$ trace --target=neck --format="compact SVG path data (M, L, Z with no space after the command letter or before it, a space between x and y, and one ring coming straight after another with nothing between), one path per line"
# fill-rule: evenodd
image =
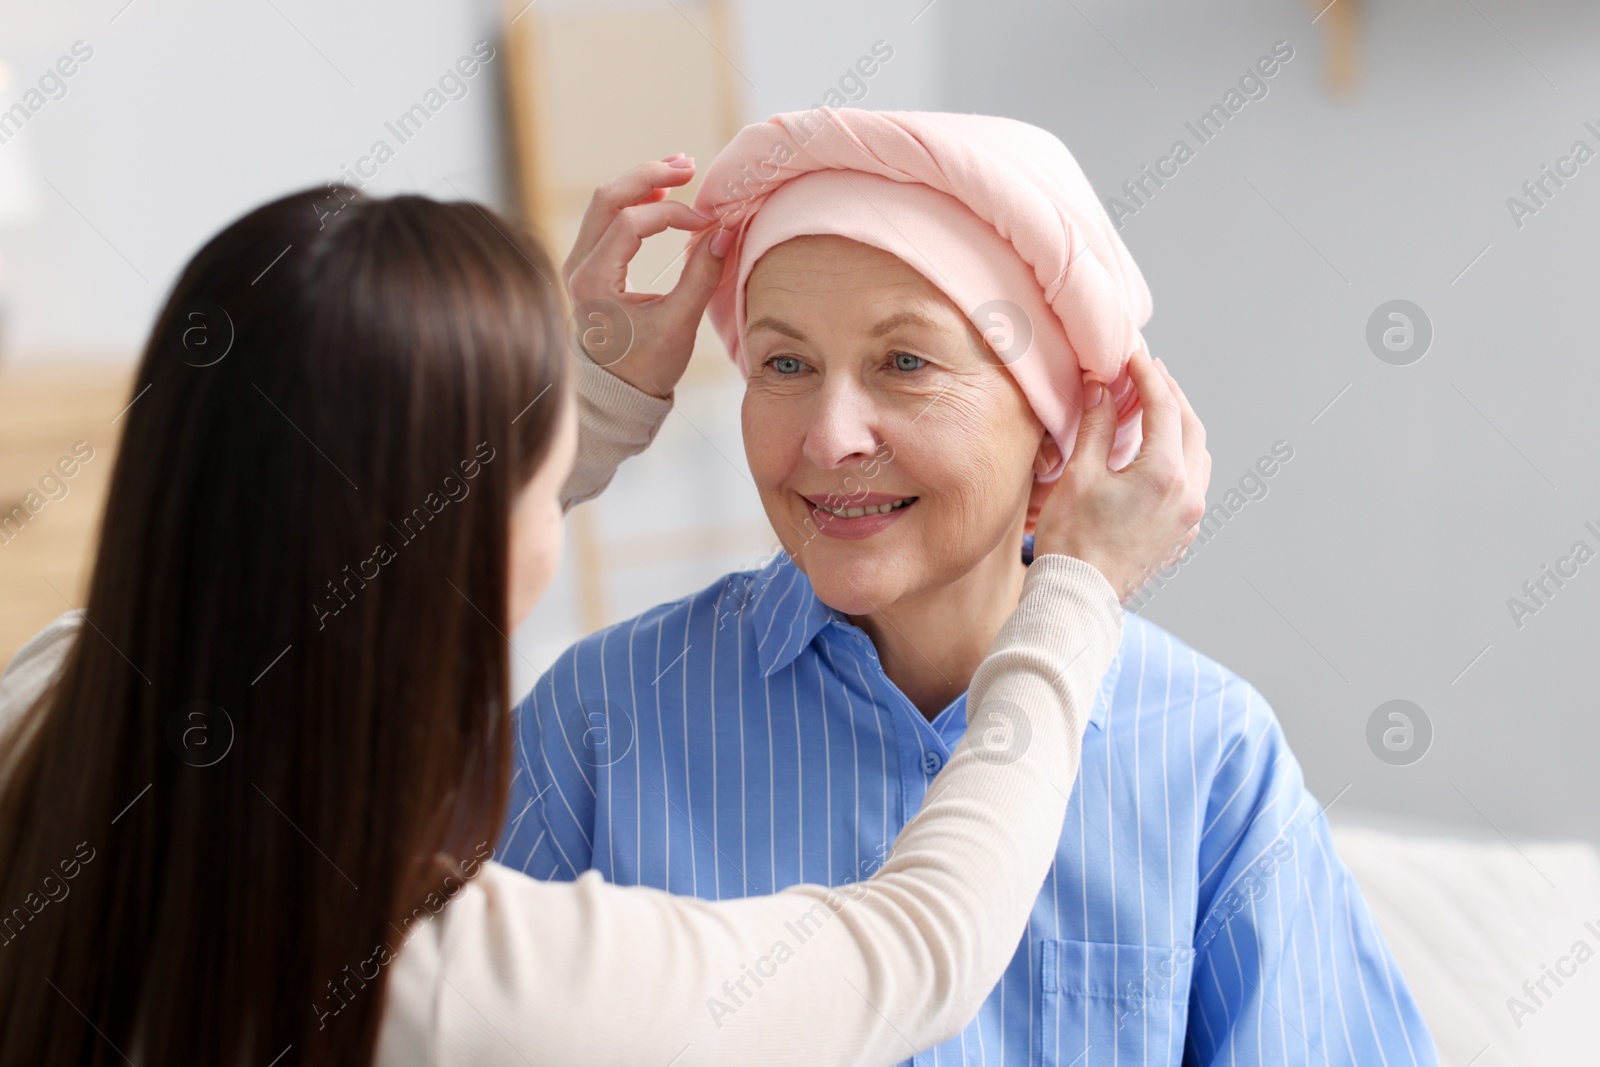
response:
M1002 625L1018 605L1027 568L1020 558L1020 529L971 569L949 583L900 598L893 605L866 615L850 618L871 637L886 675L930 721L965 689L988 652Z

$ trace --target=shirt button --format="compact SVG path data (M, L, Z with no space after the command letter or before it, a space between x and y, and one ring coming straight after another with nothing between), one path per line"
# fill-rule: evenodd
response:
M924 771L930 776L938 773L943 765L943 757L936 750L926 750L923 755L922 764Z

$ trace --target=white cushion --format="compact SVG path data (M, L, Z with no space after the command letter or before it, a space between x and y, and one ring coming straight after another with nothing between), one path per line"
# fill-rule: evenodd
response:
M1410 834L1337 822L1331 828L1339 853L1356 877L1433 1033L1443 1064L1478 1067L1593 1067L1600 1062L1600 853L1584 842L1512 844Z

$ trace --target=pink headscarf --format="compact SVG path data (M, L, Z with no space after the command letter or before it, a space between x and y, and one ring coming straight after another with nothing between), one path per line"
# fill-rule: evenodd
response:
M1141 437L1139 396L1125 368L1133 353L1147 350L1140 329L1151 315L1151 297L1145 281L1081 169L1061 141L1045 130L1016 120L982 115L820 108L783 114L743 128L709 166L693 206L720 218L735 237L707 313L743 375L751 373L743 346L745 283L758 258L777 243L805 234L837 234L888 251L918 270L965 312L1014 376L1036 415L1068 456L1074 444L1087 381L1109 386L1119 415L1109 464L1119 469L1137 452ZM714 226L690 239L710 239ZM1039 480L1059 477L1061 464Z

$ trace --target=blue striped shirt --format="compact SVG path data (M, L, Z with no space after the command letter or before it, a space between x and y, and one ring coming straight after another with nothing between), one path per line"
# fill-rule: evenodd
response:
M1012 963L965 1031L928 1051L906 1048L906 1064L1202 1064L1433 1065L1437 1054L1415 1002L1331 836L1272 709L1252 685L1159 627L1128 612L1120 650L1097 692L1057 854ZM725 576L705 589L592 635L564 652L517 711L517 775L499 860L541 879L569 880L592 867L617 884L640 884L710 899L771 893L800 882L835 884L866 878L878 866L967 727L964 693L929 721L888 678L866 633L819 600L793 561L780 552L767 566Z

